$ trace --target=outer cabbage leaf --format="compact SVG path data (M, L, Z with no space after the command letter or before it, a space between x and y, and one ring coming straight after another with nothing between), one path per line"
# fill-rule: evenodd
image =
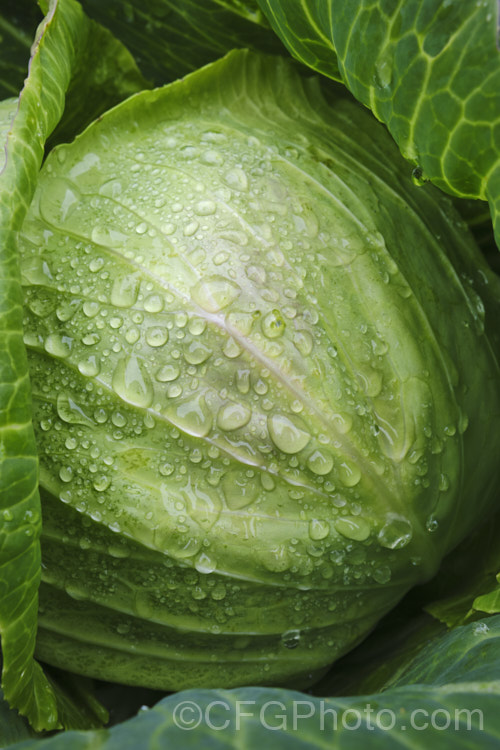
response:
M245 53L235 53L167 87L135 96L102 117L72 144L55 148L46 161L21 241L26 343L29 348L43 500L44 569L37 654L45 660L85 674L165 689L250 683L307 685L366 632L411 586L433 575L443 555L492 509L500 414L498 367L489 332L498 304L496 283L447 198L430 187L415 188L393 142L366 112L350 101L325 102L318 81L301 79L287 61Z
M342 80L357 99L372 109L377 118L386 124L404 156L414 164L416 179L427 180L454 196L488 200L498 246L500 242L500 59L498 47L498 3L494 0L475 2L459 2L427 0L287 0L258 0L275 30L288 48L297 58L325 74L335 78L337 65Z
M93 94L94 78L90 75L88 87L78 68L82 59L88 65L97 58L109 61L107 45L111 43L113 59L116 55L118 43L86 19L79 5L69 0L53 3L34 44L28 80L18 100L7 100L0 105L0 129L6 145L1 157L0 188L0 559L0 627L3 657L2 685L6 699L39 729L58 727L57 696L38 665L32 658L36 634L40 561L39 539L41 522L37 483L37 455L31 420L32 412L27 363L22 334L22 299L17 252L17 237L33 194L47 139L55 128L63 112L66 91L76 77L79 81L81 97ZM112 75L131 84L130 74L141 81L136 69L130 66L123 72L115 68L100 78L104 86ZM102 95L100 105L106 107L118 100ZM99 47L95 47L96 38L101 40ZM94 56L88 54L89 44Z
M500 618L496 617L479 624L460 628L436 641L421 653L402 678L384 692L364 696L320 699L298 692L279 689L250 687L233 690L190 690L165 698L150 710L140 712L138 716L109 730L81 733L73 732L41 741L18 743L8 750L54 750L68 746L76 750L122 750L129 747L140 750L156 747L194 748L204 746L217 750L233 746L253 748L271 742L275 748L306 750L317 748L333 748L337 750L361 746L370 750L393 748L420 748L424 745L451 750L498 746L500 734L500 719L498 709L500 686L498 679Z

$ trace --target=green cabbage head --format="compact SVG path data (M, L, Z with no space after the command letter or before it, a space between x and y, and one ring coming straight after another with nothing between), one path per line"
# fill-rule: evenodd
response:
M21 240L25 312L43 507L43 574L37 654L43 660L83 674L166 689L252 683L310 685L334 659L356 644L410 587L433 576L443 556L490 512L500 430L499 372L489 328L492 305L498 293L493 278L448 200L428 186L417 187L385 129L354 102L321 91L317 80L301 78L287 61L236 51L224 59L162 89L137 94L99 119L71 144L57 147L46 161Z

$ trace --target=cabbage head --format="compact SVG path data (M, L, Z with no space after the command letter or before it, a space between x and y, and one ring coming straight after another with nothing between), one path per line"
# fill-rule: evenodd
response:
M246 684L311 684L329 664L359 641L409 588L435 574L441 559L491 510L500 423L499 372L490 320L499 289L449 201L429 186L417 186L387 132L358 105L321 90L318 80L300 77L290 62L238 51L224 59L164 88L135 95L99 119L71 144L58 147L47 158L21 240L25 317L42 492L43 524L38 658L82 674L165 689Z

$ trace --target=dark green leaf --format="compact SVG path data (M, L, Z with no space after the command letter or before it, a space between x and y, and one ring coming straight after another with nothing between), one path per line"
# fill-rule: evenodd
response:
M152 709L141 711L138 716L109 730L81 733L70 732L35 744L29 741L16 745L15 750L28 750L33 747L50 750L67 747L89 750L148 750L152 748L210 748L216 750L235 746L252 749L262 745L285 750L341 749L362 747L371 750L394 748L421 748L425 746L454 750L497 747L500 741L499 682L496 678L500 668L500 617L488 619L488 624L475 624L458 629L434 642L420 653L390 689L373 695L339 698L316 698L302 693L280 689L251 687L232 690L190 690L165 698Z
M158 85L176 79L221 56L234 47L246 47L266 52L283 52L283 46L270 28L263 14L258 8L256 0L152 0L136 1L108 0L104 3L99 0L83 0L82 4L86 12L112 31L127 47L135 57L143 73Z
M360 102L371 108L375 115L388 126L403 155L415 165L414 175L417 181L430 180L440 188L454 196L488 200L498 245L500 240L500 57L497 42L498 5L496 0L483 0L479 2L438 2L434 0L285 0L258 0L274 29L297 58L330 77L337 78L336 65L344 83Z

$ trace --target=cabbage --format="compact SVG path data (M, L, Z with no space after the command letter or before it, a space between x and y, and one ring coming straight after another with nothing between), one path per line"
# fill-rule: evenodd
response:
M20 240L25 322L43 509L42 566L37 657L83 675L170 690L194 686L311 685L334 660L360 640L410 588L434 575L443 556L492 510L500 415L497 350L489 315L498 309L498 285L447 198L429 186L415 187L397 148L382 126L350 100L297 73L291 62L246 52L235 52L167 87L135 95L100 118L72 143L52 150L43 167Z

